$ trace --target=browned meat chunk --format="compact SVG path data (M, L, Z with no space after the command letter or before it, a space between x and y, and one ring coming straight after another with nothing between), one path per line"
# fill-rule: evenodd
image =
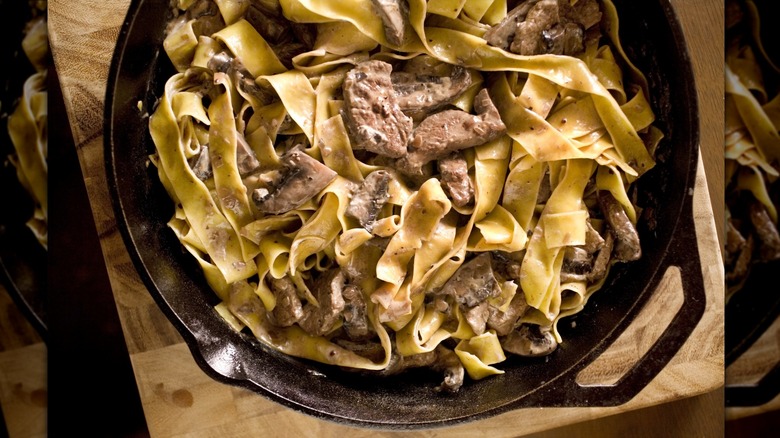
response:
M441 183L443 187L449 194L452 199L453 204L462 208L474 200L474 187L468 173L468 166L466 160L460 152L455 152L438 161L438 166L441 177Z
M405 71L393 72L390 76L396 93L399 106L405 114L417 120L438 109L452 102L464 92L471 84L471 77L466 69L455 65L450 76L443 76L424 74L419 74Z
M216 3L212 0L198 0L188 8L185 14L185 21L196 20L193 24L193 30L196 36L204 35L209 36L218 31L225 26L222 16Z
M537 357L551 354L557 347L557 343L549 328L543 328L537 325L523 324L519 329L512 332L500 340L502 346L504 350L521 356L530 357Z
M386 62L375 60L361 63L347 73L344 83L344 116L352 142L353 149L364 149L377 154L398 159L406 154L407 146L413 127L413 121L400 110L393 88L390 75L393 67Z
M598 194L598 202L611 231L615 234L614 256L617 261L632 261L641 258L641 249L638 232L627 216L623 208L612 195L611 193L605 190L601 190Z
M385 36L389 43L396 46L401 46L405 38L408 20L409 10L406 0L371 0L383 24Z
M475 257L461 265L452 276L436 294L441 295L451 295L458 303L467 307L475 307L490 297L498 296L501 292L500 288L497 282L492 269L492 258L491 253L485 252Z
M750 205L750 216L751 222L761 243L760 250L760 256L762 260L767 261L774 260L780 258L780 237L776 226L770 217L764 205L760 203L756 202Z
M497 336L505 336L514 330L520 317L526 312L529 307L525 299L524 293L519 291L515 295L506 311L502 311L494 307L490 306L490 315L487 323L488 327L496 331Z
M556 54L573 56L584 50L585 31L598 24L601 19L601 14L597 0L581 0L572 6L569 0L527 0L517 6L502 21L486 32L485 39L491 45L522 55Z
M522 262L514 258L510 254L500 251L492 251L494 273L498 281L515 280L519 280L520 278L521 267Z
M465 309L464 316L467 322L477 336L485 332L488 319L490 316L490 310L487 301L484 301L476 306Z
M321 191L337 177L336 173L320 162L304 153L300 148L295 148L282 155L280 160L284 168L270 190L264 188L256 189L253 193L253 199L258 209L263 213L280 214L289 211L298 207Z
M447 110L433 114L422 121L415 130L411 145L411 150L405 157L398 161L399 169L403 172L412 175L418 174L421 170L422 166L433 160L443 158L452 152L483 144L495 139L505 134L506 128L500 117L498 111L490 99L487 89L483 89L476 96L474 100L474 107L477 112L476 116L460 110Z
M288 68L292 68L292 58L301 53L311 50L316 36L316 26L312 24L290 22L283 16L283 12L278 2L264 2L252 1L244 16L244 17L271 46L280 62Z
M367 175L360 187L356 190L353 193L345 213L349 216L356 218L361 225L369 231L373 228L373 225L381 209L386 203L389 198L388 185L392 176L387 171L381 170L377 170Z
M270 283L270 288L276 300L276 305L273 310L272 314L275 324L282 327L288 327L301 320L304 315L302 303L299 297L294 282L288 277L284 277L280 279L271 278Z
M343 326L348 337L353 340L364 340L374 336L368 320L367 307L362 292L358 286L352 285L348 285L343 288L342 294L345 304L343 312L344 322Z
M304 316L299 322L300 327L308 333L317 336L322 336L332 331L341 318L341 314L345 307L345 302L342 293L345 286L345 277L343 273L340 269L336 268L322 274L322 276L315 281L313 292L316 296L319 306L316 306L312 303L307 303L304 308Z

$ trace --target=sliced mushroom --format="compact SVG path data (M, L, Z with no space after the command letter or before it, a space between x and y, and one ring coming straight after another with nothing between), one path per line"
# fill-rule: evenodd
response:
M206 67L215 72L225 73L229 76L231 81L237 88L240 94L246 97L250 96L254 98L259 102L263 104L269 104L278 99L276 93L272 90L258 85L252 75L240 61L227 51L222 51L213 55L209 60Z
M196 177L202 181L206 181L213 176L213 171L211 166L211 162L208 150L208 145L202 145L198 154L194 156L189 160L189 164Z
M341 314L345 307L345 302L342 293L345 286L345 277L343 273L339 268L335 268L323 273L321 277L316 280L313 288L313 292L318 300L318 306L308 302L304 307L304 316L298 323L301 328L308 333L317 336L322 336L332 331L341 318Z
M397 46L403 45L409 20L409 8L406 0L371 0L383 24L385 37L390 44Z
M352 142L353 149L364 149L377 154L398 159L406 154L408 141L413 127L413 121L400 110L391 80L392 65L378 60L361 62L348 72L343 85L344 97L344 117Z
M436 371L444 372L444 377L443 381L437 390L452 393L457 392L461 387L463 383L465 374L464 368L457 355L451 350L440 344L435 348L436 356L436 361L432 364L432 368Z
M244 177L256 171L260 167L260 163L255 153L247 142L245 138L241 133L237 133L236 139L237 141L236 157L238 170L241 177Z
M468 165L462 153L458 152L454 152L438 161L438 168L441 175L441 184L445 190L450 196L454 205L461 207L465 206L474 201L474 187L471 179L468 173Z
M345 213L347 215L355 218L366 230L371 231L379 213L390 197L388 190L388 186L391 179L390 173L384 170L376 170L367 175L362 184L353 193Z
M502 346L504 350L521 356L530 357L538 357L548 355L555 351L558 345L554 337L549 328L545 327L544 328L534 324L522 324L520 328L512 332L500 340Z
M629 219L622 206L612 195L609 191L603 190L598 191L598 200L600 207L611 230L615 236L615 244L613 254L616 260L621 261L633 261L641 258L641 247L638 233L636 229Z
M399 106L405 114L417 120L440 108L452 102L464 92L471 84L471 76L465 68L456 65L452 70L450 75L445 76L413 73L405 71L393 72L391 76L393 87L396 93Z
M475 96L474 105L477 115L473 115L462 110L447 110L433 114L424 119L414 131L413 138L410 145L411 151L404 157L398 161L399 170L410 175L418 174L423 165L431 161L445 157L452 152L483 144L495 139L505 134L506 128L489 96L487 89L483 89Z
M290 278L285 276L280 279L270 278L270 288L276 300L276 304L272 312L273 319L276 325L283 327L287 327L299 322L304 315L303 308L294 283Z
M309 156L299 148L294 148L280 157L283 168L276 178L270 190L262 188L253 191L253 199L259 211L271 214L280 214L295 209L319 193L337 177L337 173L315 159Z
M605 277L607 272L611 258L614 245L614 238L611 233L607 233L602 247L599 251L594 261L592 270L588 273L587 278L588 282L593 283L598 281Z
M436 294L453 296L458 303L469 308L477 306L488 298L497 296L502 292L497 282L492 269L492 257L490 252L484 252L461 265L452 276Z

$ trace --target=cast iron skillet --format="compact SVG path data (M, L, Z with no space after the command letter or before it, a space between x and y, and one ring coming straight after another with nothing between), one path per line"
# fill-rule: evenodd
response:
M26 1L0 1L0 37L4 42L0 47L0 59L7 68L0 69L0 188L0 201L3 205L0 209L0 279L18 307L42 337L46 338L46 318L47 256L45 250L26 225L26 221L32 216L34 207L32 200L19 182L15 169L8 161L8 156L15 151L7 130L7 118L21 95L24 82L35 71L21 48L24 25L33 17Z
M571 319L577 324L562 324L565 342L550 358L535 360L513 357L499 365L507 373L478 381L467 381L456 396L435 393L442 376L421 370L390 378L371 378L278 354L244 333L236 333L227 326L212 308L218 301L206 284L198 266L166 227L173 206L146 157L155 150L147 130L148 116L173 70L161 46L166 21L171 17L167 1L133 0L119 37L108 80L106 99L105 140L107 173L118 224L134 264L153 297L181 333L201 368L216 380L248 388L283 405L320 418L353 425L390 429L411 429L450 425L482 418L523 407L617 406L630 400L652 380L681 347L704 313L705 297L692 216L692 196L698 156L698 112L693 75L681 27L669 1L618 1L624 43L640 68L648 73L659 124L666 134L659 151L657 167L640 179L640 202L652 220L644 220L639 232L645 247L642 261L622 266L612 272L603 290L594 296L585 310ZM582 387L575 382L576 374L602 353L633 320L670 266L681 268L685 303L650 351L614 386Z
M766 331L780 315L780 295L776 291L776 274L780 268L780 259L770 262L760 263L753 266L743 287L730 298L725 309L725 366L729 366L751 347ZM749 406L758 406L767 403L780 393L780 363L777 363L769 373L756 383L751 385L733 384L727 381L725 388L725 404L730 407ZM754 0L762 19L760 30L762 42L771 60L777 65L780 61L780 47L777 30L768 25L767 17L773 17L780 13L780 4L770 0ZM769 89L780 90L780 74L773 74L769 67L763 66L764 77ZM773 202L780 206L780 180L772 188ZM730 196L727 189L726 197Z

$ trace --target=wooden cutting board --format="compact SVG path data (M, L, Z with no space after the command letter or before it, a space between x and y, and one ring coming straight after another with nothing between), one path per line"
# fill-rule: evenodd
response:
M198 367L183 340L157 306L137 275L117 228L107 186L103 150L103 108L107 76L111 58L129 1L49 0L50 39L68 113L107 268L150 432L154 437L187 436L237 436L248 430L272 430L278 435L339 436L348 432L352 436L375 435L375 431L357 429L307 416L267 400L249 391L213 381ZM722 3L716 0L676 2L692 36L690 47L700 88L702 156L694 196L696 225L708 302L703 319L670 364L636 397L622 406L607 408L522 409L474 423L448 428L447 436L517 436L657 405L719 390L723 385L723 272L715 217L722 217L722 204L711 203L711 193L722 193L722 65L722 38L715 38L712 33L723 28ZM658 317L680 303L681 287L678 273L671 269L640 316L615 345L580 376L584 383L608 384L643 354L659 322ZM722 428L722 405L703 405L696 427ZM431 437L440 429L406 434ZM715 185L709 188L706 174Z

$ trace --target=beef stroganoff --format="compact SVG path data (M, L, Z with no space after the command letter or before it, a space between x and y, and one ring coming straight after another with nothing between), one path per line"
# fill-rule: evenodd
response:
M654 166L654 150L664 134L655 126L647 82L620 45L617 11L610 0L463 0L360 0L351 2L320 0L179 0L163 46L177 72L169 79L148 123L156 151L150 158L176 209L168 225L198 264L221 303L215 309L237 330L246 330L272 348L288 355L378 375L389 375L424 366L445 374L439 389L454 393L467 377L476 380L503 372L499 365L510 355L533 357L550 355L562 341L557 322L582 310L591 295L602 287L613 264L637 261L642 253L637 226L641 210L634 200L633 183Z

